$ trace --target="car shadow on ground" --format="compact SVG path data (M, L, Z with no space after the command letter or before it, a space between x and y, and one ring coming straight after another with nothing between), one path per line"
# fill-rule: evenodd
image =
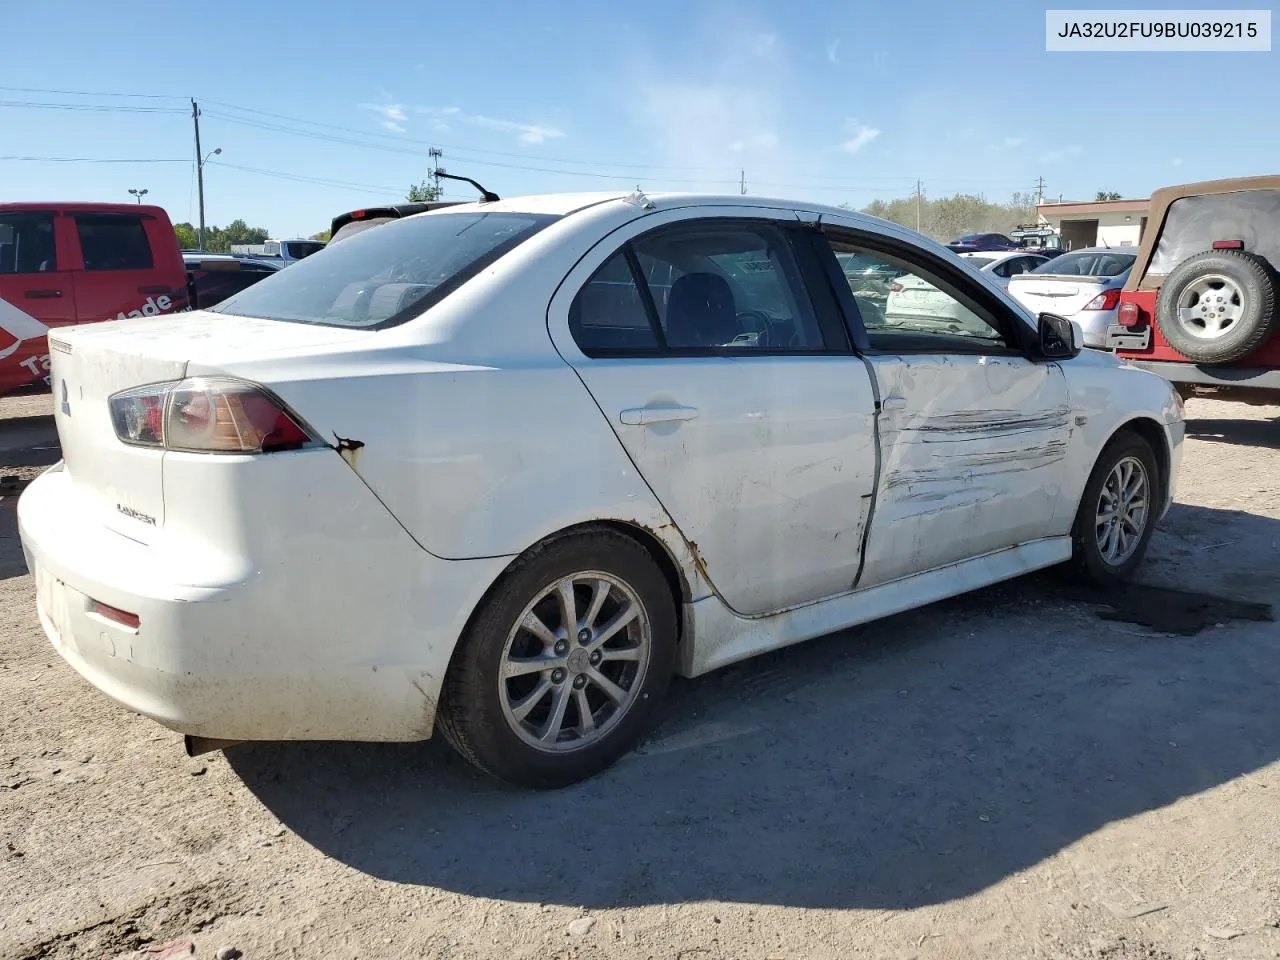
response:
M247 744L229 750L227 759L249 789L291 830L329 856L379 878L488 897L594 907L710 900L830 907L910 908L971 895L1062 850L1103 826L1209 789L1280 759L1280 670L1275 623L1222 623L1190 636L1164 635L1134 624L1103 620L1101 607L1075 598L1054 572L1035 575L756 659L706 677L674 683L663 723L653 737L606 774L573 788L543 794L504 789L469 768L440 742L415 745ZM1280 541L1280 521L1228 511L1176 506L1153 544L1152 579L1178 587L1174 557L1213 549L1204 539L1238 533L1257 551ZM1257 563L1239 546L1218 564L1237 599L1273 600L1280 571L1268 570L1243 586L1229 574Z
M1195 418L1186 420L1186 431L1188 437L1210 442L1242 445L1261 448L1280 449L1280 418L1269 420L1242 420Z

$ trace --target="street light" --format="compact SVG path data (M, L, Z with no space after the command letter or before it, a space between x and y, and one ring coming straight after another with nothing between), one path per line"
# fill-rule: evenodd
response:
M141 204L143 195L144 196L150 191L147 189L135 189L131 188L127 191L136 197L138 203Z
M204 208L203 175L203 168L211 156L220 155L222 151L220 147L215 149L201 159L199 159L198 166L199 223L199 250L204 251L205 213Z

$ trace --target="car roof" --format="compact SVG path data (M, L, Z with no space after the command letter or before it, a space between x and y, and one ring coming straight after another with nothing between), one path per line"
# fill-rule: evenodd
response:
M1135 256L1139 250L1137 246L1110 247L1102 246L1093 246L1089 247L1063 251L1062 255L1079 254L1093 254L1122 253Z
M646 193L635 191L585 192L520 196L489 202L469 202L428 211L414 216L434 216L473 212L506 212L565 216L606 203L629 200L644 207L648 212L691 207L730 207L773 208L822 216L838 217L872 231L914 235L913 231L894 222L849 209L799 200L756 195L665 192ZM922 244L931 245L933 241L916 235Z

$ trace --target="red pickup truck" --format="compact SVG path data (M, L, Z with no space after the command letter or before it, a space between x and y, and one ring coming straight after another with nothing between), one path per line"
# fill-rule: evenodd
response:
M1106 345L1127 361L1161 375L1184 395L1209 394L1242 401L1269 404L1280 403L1280 198L1280 175L1192 183L1160 189L1152 193L1146 230L1122 294L1116 323L1107 332Z
M0 394L48 382L49 362L47 332L61 326L135 316L151 316L182 310L188 306L187 272L171 222L163 208L147 205L99 203L0 203Z

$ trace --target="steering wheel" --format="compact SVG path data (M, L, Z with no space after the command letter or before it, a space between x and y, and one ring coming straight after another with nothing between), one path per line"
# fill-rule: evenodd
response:
M774 322L772 317L763 311L755 310L737 311L736 318L742 325L744 332L754 332L758 334L757 345L763 347L771 346L772 327ZM754 321L749 327L747 324Z

